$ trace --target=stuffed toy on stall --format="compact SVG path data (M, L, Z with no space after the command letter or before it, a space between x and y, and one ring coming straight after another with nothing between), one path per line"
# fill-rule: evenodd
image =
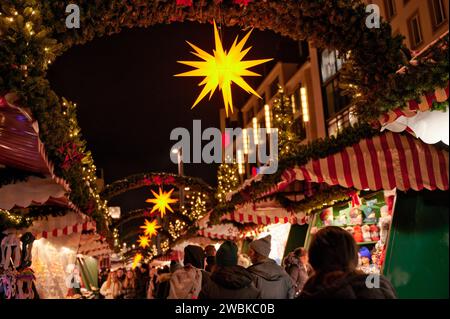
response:
M361 231L361 226L357 225L358 226L354 226L353 230L354 230L353 236L356 242L362 242L364 241L363 236L362 229Z
M377 226L378 225L372 224L374 225L370 225L370 232L371 240L374 241L378 241L380 240L379 229Z
M324 209L320 214L320 218L324 226L331 226L333 222L333 212L332 208L326 208L328 209Z
M377 199L372 199L374 200L367 200L366 203L360 206L359 209L363 212L364 216L364 223L376 223L376 211L379 210L379 206L375 205L377 204Z
M349 213L349 221L351 225L361 225L362 223L362 216L361 211L356 207L352 207Z
M353 237L354 233L354 228L350 226L346 227L345 226L345 230L351 234Z
M367 242L371 241L371 237L370 226L368 225L363 225L361 228L363 236L363 240L366 242Z
M381 207L380 212L381 216L379 220L380 238L382 245L386 243L389 232L392 217L389 213L387 204L386 206Z

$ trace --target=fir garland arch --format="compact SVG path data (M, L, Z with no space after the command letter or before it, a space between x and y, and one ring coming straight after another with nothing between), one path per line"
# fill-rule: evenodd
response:
M0 8L0 97L8 93L16 93L19 98L17 104L30 108L40 127L40 137L44 143L49 157L55 165L56 174L66 179L72 188L71 200L83 210L89 212L97 220L106 225L106 204L99 200L95 190L87 189L82 180L88 179L79 163L74 163L68 168L62 168L67 154L64 145L74 145L83 158L90 158L82 138L73 136L73 127L66 115L67 111L63 98L57 96L46 79L47 66L59 55L74 45L80 45L97 37L117 33L123 28L146 27L157 24L187 21L210 22L214 19L225 25L251 26L262 30L268 29L293 39L307 39L319 47L338 51L348 56L342 72L343 86L353 99L353 103L363 118L374 119L381 113L404 104L409 99L418 97L431 87L442 86L448 81L448 36L444 50L434 52L432 58L412 66L407 64L408 54L403 45L401 36L392 36L390 24L382 21L379 28L370 29L366 27L365 5L359 0L287 0L283 1L215 0L170 1L166 0L128 1L78 0L81 16L81 29L69 29L65 27L66 7L71 1L3 0ZM417 74L422 74L421 70L429 68L432 60L431 75L417 82ZM406 64L413 71L398 75L394 72ZM400 82L405 84L400 88L394 84Z

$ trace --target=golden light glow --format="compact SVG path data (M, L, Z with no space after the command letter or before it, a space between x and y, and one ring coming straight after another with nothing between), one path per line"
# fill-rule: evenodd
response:
M270 110L270 106L267 104L266 103L264 107L265 115L265 121L267 130L270 131L271 125L271 120L270 115L271 117Z
M309 113L307 96L307 92L305 87L301 87L300 91L302 108L303 121L306 123L307 122L309 122Z
M255 95L261 98L256 91L252 89L241 76L260 76L260 75L247 69L271 60L273 59L266 59L242 61L251 48L243 49L252 31L251 29L238 44L238 36L228 52L224 50L215 21L214 22L215 49L212 55L202 50L191 43L187 42L195 51L191 53L205 61L176 61L179 63L193 67L195 70L175 75L175 76L192 77L204 77L203 81L199 82L199 86L204 86L203 89L192 107L193 108L210 92L209 100L217 88L222 92L227 117L229 108L233 114L233 105L231 89L231 84L235 83L247 92Z
M249 152L249 143L247 130L245 127L242 131L243 145L243 150L244 154L248 154Z
M139 246L145 249L145 248L150 246L150 238L146 236L139 236L139 238L137 242L138 242Z
M238 170L239 174L241 175L245 173L244 162L244 156L242 150L237 150L237 154Z
M147 220L145 220L145 224L142 226L139 227L143 229L144 229L144 234L150 238L153 236L156 236L158 233L158 229L162 227L158 225L156 220L154 220L151 222L150 222Z
M135 269L140 261L141 261L143 257L142 254L138 253L137 253L134 258L132 264L132 269Z
M253 126L253 130L254 144L257 145L258 145L259 141L258 136L258 122L256 117L253 117L252 122Z
M152 213L158 209L161 215L162 219L166 213L166 209L170 211L171 212L173 212L169 204L175 203L179 200L170 198L171 195L174 190L175 189L172 189L168 192L164 192L160 187L159 190L159 194L155 193L152 189L151 191L155 197L155 198L151 199L147 199L146 202L155 204L154 205L151 211L151 213Z

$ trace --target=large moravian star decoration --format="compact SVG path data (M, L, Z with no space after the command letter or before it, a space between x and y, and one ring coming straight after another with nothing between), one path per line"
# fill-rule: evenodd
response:
M273 59L250 60L246 61L242 60L252 47L243 48L249 37L252 31L251 29L242 39L238 44L238 36L228 52L224 50L215 21L214 22L215 49L212 55L202 50L191 43L187 42L196 52L190 52L204 61L176 61L192 67L196 69L187 72L175 75L185 77L205 77L199 84L199 86L204 86L203 89L192 107L193 108L209 93L209 100L217 88L222 92L227 117L229 108L233 114L233 105L231 89L231 84L235 83L248 93L251 93L261 98L242 77L245 76L262 76L247 69L269 61Z

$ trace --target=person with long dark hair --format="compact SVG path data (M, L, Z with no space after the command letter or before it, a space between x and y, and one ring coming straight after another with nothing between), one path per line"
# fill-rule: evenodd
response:
M372 274L371 277L356 269L358 265L358 250L357 245L352 235L342 228L334 226L328 226L318 231L315 235L309 248L309 262L314 270L314 274L309 278L299 296L300 299L336 298L347 299L396 299L396 293L390 282L383 276L376 277Z

